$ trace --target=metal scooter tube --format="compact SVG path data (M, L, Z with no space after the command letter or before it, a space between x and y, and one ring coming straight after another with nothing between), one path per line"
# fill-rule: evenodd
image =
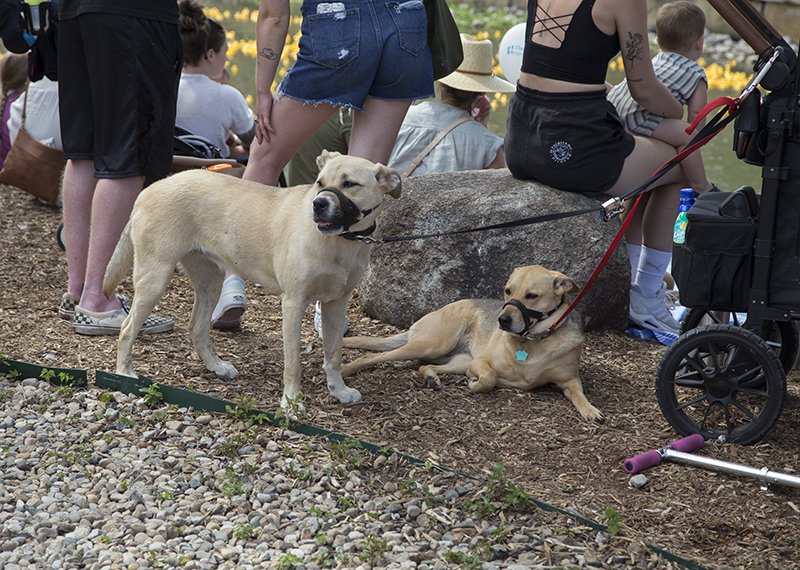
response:
M800 488L800 477L778 472L772 471L766 468L759 469L739 464L691 454L666 448L663 452L662 458L721 471L737 475L742 475L756 478L761 480L765 485L776 484L798 488Z

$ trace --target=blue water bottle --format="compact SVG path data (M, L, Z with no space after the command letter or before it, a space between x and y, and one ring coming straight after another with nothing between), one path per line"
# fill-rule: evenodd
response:
M694 203L694 199L693 190L690 188L685 188L680 190L680 202L679 209L674 228L673 240L675 244L683 244L685 241L685 237L687 225L687 212Z

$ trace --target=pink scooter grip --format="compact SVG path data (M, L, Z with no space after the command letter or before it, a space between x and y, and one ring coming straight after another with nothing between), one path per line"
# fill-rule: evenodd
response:
M700 448L704 445L704 439L702 435L698 434L694 434L668 444L677 451L686 452L686 453L691 452Z
M623 465L624 470L630 474L634 474L660 463L662 458L662 453L657 450L652 450L636 456L625 461ZM700 448L704 443L704 438L699 434L694 434L670 443L669 447L673 448L677 451L686 452L690 452Z
M662 456L657 450L652 450L636 456L625 461L623 465L625 471L630 474L634 474L660 463Z

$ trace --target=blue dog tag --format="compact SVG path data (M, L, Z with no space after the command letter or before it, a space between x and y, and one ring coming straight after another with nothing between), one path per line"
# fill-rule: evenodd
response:
M515 353L516 355L516 360L522 362L526 361L528 354L524 349L521 349Z

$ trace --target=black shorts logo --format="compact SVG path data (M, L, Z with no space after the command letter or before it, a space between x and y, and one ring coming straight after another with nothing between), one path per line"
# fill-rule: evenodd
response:
M553 144L550 148L550 154L553 161L560 164L566 163L572 156L573 152L572 146L568 143L563 141L560 141Z

